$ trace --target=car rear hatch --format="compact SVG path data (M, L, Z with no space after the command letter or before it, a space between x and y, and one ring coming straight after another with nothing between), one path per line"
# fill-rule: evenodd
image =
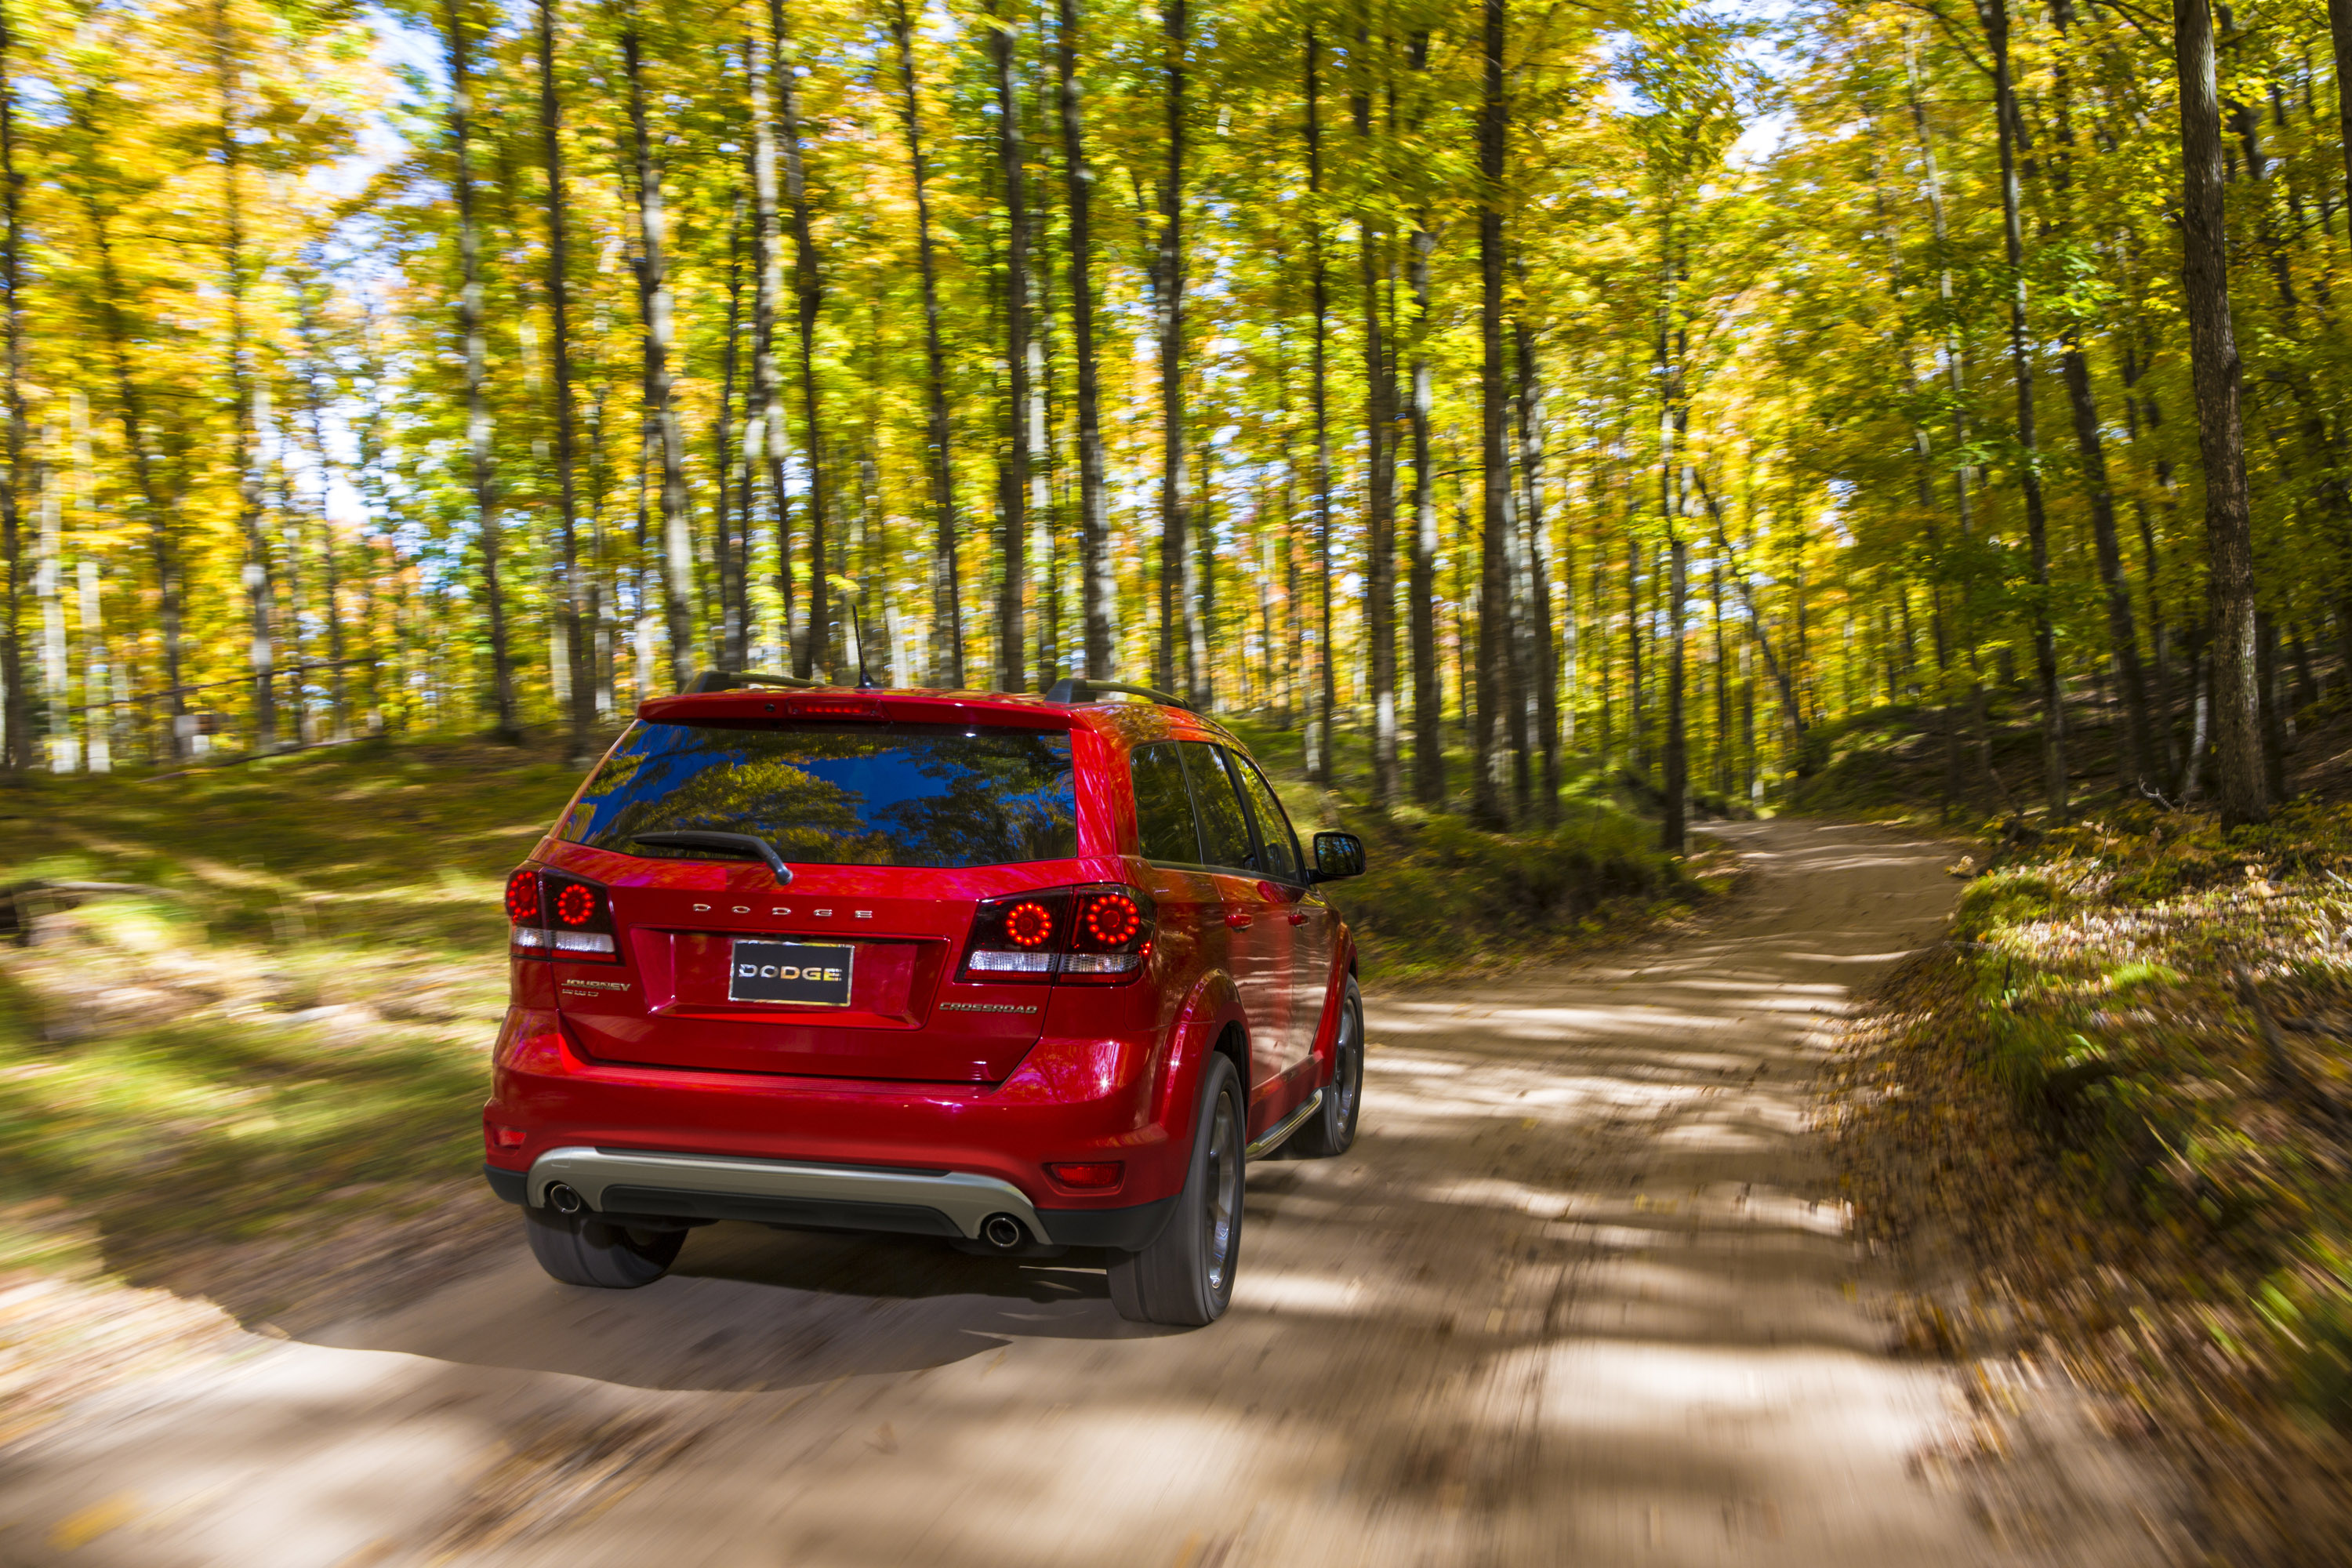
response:
M672 1068L946 1082L1000 1081L1039 1037L1046 996L1037 986L958 981L955 973L982 900L1082 880L1072 734L1040 713L938 712L939 703L903 718L866 697L845 717L803 698L705 702L634 727L583 787L546 856L551 909L568 876L596 885L608 901L617 962L554 954L559 1005L580 1048L599 1061ZM761 855L774 847L782 874Z

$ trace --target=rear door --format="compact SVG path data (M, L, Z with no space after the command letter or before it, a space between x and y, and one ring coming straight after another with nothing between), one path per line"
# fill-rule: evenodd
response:
M1239 784L1225 749L1210 743L1186 741L1179 744L1198 815L1202 851L1228 937L1228 964L1250 1022L1254 1099L1274 1088L1297 1064L1291 1049L1291 932L1283 901L1266 895L1257 863L1258 852ZM1253 1131L1259 1130L1261 1118L1253 1117Z
M1077 856L1069 733L984 725L756 722L642 723L614 750L559 831L554 864L607 888L624 963L556 963L559 1005L583 1050L599 1060L661 1067L932 1081L1000 1081L1040 1035L1047 988L1026 984L956 982L955 969L980 900L1087 879ZM647 842L644 835L742 834L775 847L786 864L782 881L764 861L719 843Z
M1285 1058L1293 1067L1304 1063L1312 1053L1320 1025L1330 967L1330 910L1322 899L1314 894L1305 876L1302 850L1277 797L1255 763L1238 752L1228 753L1250 806L1259 847L1259 864L1279 903L1279 919L1289 931L1289 1027Z

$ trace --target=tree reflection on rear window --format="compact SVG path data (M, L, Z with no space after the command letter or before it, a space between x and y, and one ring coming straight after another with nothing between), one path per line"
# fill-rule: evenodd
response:
M1070 736L1066 732L908 724L782 728L639 722L597 771L558 835L569 842L648 858L710 858L713 850L639 845L635 834L709 829L753 835L772 844L788 862L950 868L1071 858L1076 851Z

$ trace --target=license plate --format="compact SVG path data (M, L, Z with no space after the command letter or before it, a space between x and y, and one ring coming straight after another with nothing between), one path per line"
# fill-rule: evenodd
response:
M818 944L736 939L731 945L729 1000L818 1006L845 1006L849 1004L855 948L847 944Z

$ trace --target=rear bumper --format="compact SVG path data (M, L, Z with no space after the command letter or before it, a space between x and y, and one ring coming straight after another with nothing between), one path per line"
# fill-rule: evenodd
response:
M1174 1206L1174 1197L1125 1208L1041 1211L1007 1182L970 1173L898 1170L576 1147L551 1149L522 1173L485 1164L485 1173L497 1195L510 1202L545 1207L550 1187L566 1185L598 1215L688 1219L731 1219L782 1226L979 1238L983 1222L996 1215L1011 1215L1042 1243L1139 1250L1156 1237Z
M1154 1092L1166 1050L1165 1037L1045 1037L1009 1079L996 1085L902 1082L634 1067L583 1059L552 1016L516 1008L499 1042L485 1117L491 1184L509 1201L541 1203L548 1182L561 1179L601 1211L971 1237L989 1215L1008 1214L1053 1244L1140 1247L1132 1237L1183 1185L1191 1129L1169 1126ZM1048 1173L1051 1163L1109 1162L1124 1167L1118 1185L1100 1192L1066 1188Z

